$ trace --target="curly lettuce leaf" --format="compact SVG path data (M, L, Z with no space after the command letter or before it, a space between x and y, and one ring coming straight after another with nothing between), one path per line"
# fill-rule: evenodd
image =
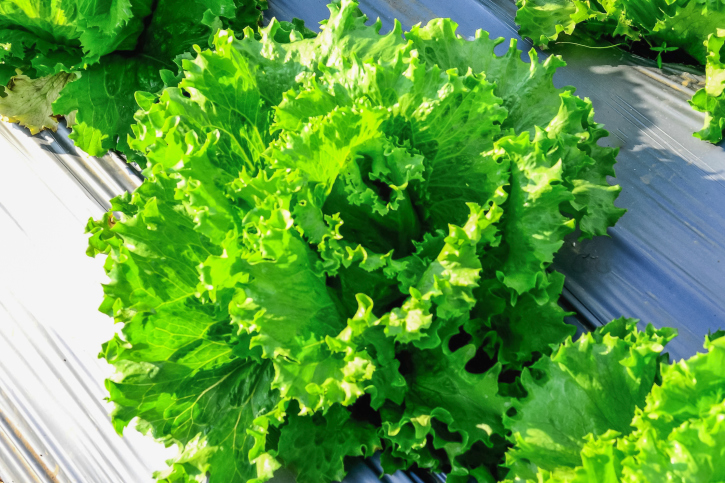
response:
M590 7L588 2L565 0L517 0L518 9L515 20L520 27L519 34L523 37L527 37L533 40L535 44L545 46L551 41L556 41L561 33L571 36L578 24L594 17L595 13Z
M130 134L134 114L138 108L134 95L137 91L153 93L159 92L166 84L159 72L163 70L174 71L178 69L174 61L177 57L192 51L195 45L205 46L210 36L218 28L246 21L241 27L258 24L262 11L254 8L257 4L256 0L244 0L236 2L232 0L208 0L191 2L183 8L179 8L178 2L162 0L156 4L150 22L141 35L132 55L113 54L103 57L98 64L89 67L80 74L80 79L66 87L52 105L55 113L65 115L75 112L77 127L71 135L77 146L92 155L100 156L111 148L126 153L130 152L127 139ZM257 13L256 17L250 18L248 6ZM244 15L244 20L235 18L238 10Z
M645 407L635 415L632 424L637 431L621 445L627 452L628 457L623 461L623 478L636 474L665 478L673 481L717 481L723 478L723 463L725 456L722 450L722 444L725 432L722 422L725 408L725 376L723 363L725 354L725 341L719 333L704 342L707 352L662 368L662 383L652 389Z
M111 281L104 289L106 296L101 309L124 321L123 338L117 337L104 345L102 356L121 370L122 377L106 381L110 399L117 405L112 420L119 433L135 418L140 417L139 429L149 433L166 444L205 446L209 464L215 467L214 481L250 482L258 474L247 455L256 443L257 437L246 432L259 418L279 409L279 396L270 386L273 373L271 364L250 353L248 338L240 337L218 307L201 304L195 295L197 280L193 266L208 254L208 246L193 229L193 222L173 209L173 195L175 182L164 175L140 186L134 194L114 203L115 212L124 214L119 222L111 222L111 215L89 227L94 234L94 249L109 253L108 264ZM165 221L173 222L177 231L163 230L169 238L159 244L154 228ZM172 239L183 241L183 245L172 243ZM194 458L201 465L205 458Z
M507 454L507 466L512 469L510 477L533 478L532 467L550 471L563 468L574 468L581 465L581 452L587 435L592 434L596 437L612 430L626 435L633 430L631 424L636 408L642 408L658 374L660 354L664 346L675 334L671 329L656 330L650 325L643 333L636 329L636 319L618 319L590 334L585 334L576 342L568 340L552 356L543 358L523 372L522 383L528 396L512 403L517 413L506 420L507 427L511 429L515 446Z
M725 455L722 448L725 441L725 429L722 424L725 417L725 402L720 397L717 403L709 407L707 411L682 423L666 436L647 429L638 431L636 441L633 437L626 445L628 457L622 461L622 481L634 478L644 478L654 482L663 479L680 482L697 481L710 482L721 481L725 476Z
M490 39L488 32L481 30L477 31L473 41L468 41L456 33L457 24L447 19L434 19L425 26L414 26L408 36L424 61L438 65L444 70L455 68L460 73L466 72L469 67L475 72L485 73L486 80L495 85L494 94L502 99L508 115L502 124L502 130L513 129L516 134L527 131L533 136L536 126L542 127L547 125L557 113L561 104L559 97L563 92L574 90L570 87L558 89L553 85L552 79L556 69L565 65L559 56L551 56L542 63L538 61L538 55L533 49L528 53L531 63L522 61L520 51L516 48L517 42L513 38L506 53L499 57L494 54L494 49L503 42L504 38ZM523 99L535 100L537 109L529 109L524 106Z
M24 75L14 76L4 91L5 97L0 98L0 114L10 122L16 122L27 127L32 134L36 134L41 130L46 128L53 131L57 130L58 121L53 116L51 102L68 83L75 80L75 74L61 73L36 79L32 79Z
M722 480L725 457L722 447L725 440L724 414L725 408L725 392L723 366L724 347L723 332L707 337L705 344L707 352L671 365L661 365L661 379L646 397L644 406L637 407L627 431L610 429L600 434L593 432L588 434L579 442L581 463L575 467L572 463L577 459L572 452L565 465L550 464L545 468L532 465L528 466L528 474L514 481L524 481L582 483L587 482L616 483L628 481L670 481L683 483L693 481L713 482ZM572 425L562 433L561 438L572 438L577 434Z
M0 82L4 85L12 78L13 85L64 78L71 74L80 78L61 89L39 89L35 99L9 101L11 105L0 105L0 114L18 121L34 132L53 125L44 120L51 114L68 116L77 122L71 137L79 147L92 155L102 155L111 148L133 155L127 141L134 114L138 107L134 98L136 91L158 93L167 82L175 84L174 73L179 70L179 57L190 56L195 45L207 46L209 37L218 29L233 26L240 29L259 24L263 4L253 0L197 0L185 2L182 8L177 1L115 0L107 2L84 0L42 2L21 0L0 2L0 57L3 69L0 73ZM39 111L40 96L44 107Z
M716 33L710 35L705 44L707 48L706 81L706 87L697 91L689 104L697 111L706 113L705 125L701 131L694 133L696 137L716 144L722 140L722 134L725 129L725 65L723 61L723 47L725 43L725 29L717 29Z
M383 459L392 459L395 466L406 468L412 464L437 471L447 468L451 477L468 475L475 468L483 465L487 458L487 448L503 445L503 414L510 404L509 399L499 394L498 382L501 366L495 365L482 374L472 374L465 368L476 352L476 346L469 344L452 352L448 347L448 337L443 345L432 351L411 351L408 362L410 373L405 375L408 387L404 408L394 405L384 406L381 412L383 419L383 439L392 443ZM437 451L444 455L443 463L434 455Z
M561 342L574 334L575 327L564 322L564 317L568 314L557 304L564 284L564 276L552 271L547 280L549 284L546 288L546 302L540 304L534 295L527 293L519 297L515 305L507 304L505 300L496 296L492 290L500 286L498 281L483 287L484 291L477 293L478 298L487 299L488 305L480 304L473 314L475 318L464 325L466 331L482 344L485 350L508 368L517 367L529 362L538 355L549 355ZM490 333L489 328L494 328L495 334Z
M714 32L720 26L725 15L725 9L720 2L705 2L701 0L690 0L682 2L669 2L665 0L557 0L553 1L539 0L518 0L516 22L521 28L521 35L531 38L537 45L546 45L563 33L571 36L577 28L596 37L603 35L620 35L631 41L646 40L652 44L680 47L698 61L704 64L706 52L703 43L709 34Z
M323 416L319 413L312 417L298 416L291 416L280 437L278 449L279 457L286 467L296 474L304 475L304 479L298 478L299 483L312 483L324 481L342 481L346 476L344 457L371 456L380 448L380 439L377 435L377 428L369 423L357 421L351 417L350 413L339 406L335 406Z
M564 236L574 229L574 220L564 217L557 208L574 197L562 183L562 167L561 162L548 166L543 154L533 148L526 132L516 138L504 138L497 143L497 147L508 157L511 166L510 193L507 205L509 218L504 225L504 238L509 248L509 252L505 262L497 274L503 283L520 294L539 287L545 277L543 269L553 261L553 257L563 243Z
M477 31L473 41L467 41L455 33L456 24L448 20L434 20L424 27L415 26L408 35L422 58L446 69L454 68L463 73L469 66L476 72L485 72L486 79L495 84L493 93L502 99L508 115L501 125L502 130L513 129L516 134L527 130L532 138L540 142L541 149L552 165L561 158L563 167L563 180L575 196L568 211L578 222L583 238L606 234L607 227L612 226L626 211L613 206L621 188L609 185L606 177L614 175L613 167L618 150L599 146L598 141L609 133L594 121L591 101L573 96L573 87L555 88L552 81L556 69L565 65L559 56L550 56L541 64L533 48L529 53L530 63L522 62L514 39L507 52L499 57L494 54L494 49L504 39L490 39L485 31ZM535 99L537 109L528 109L522 99Z
M114 0L110 1L86 0L69 1L63 0L3 0L0 4L0 42L12 44L11 54L31 63L39 77L58 73L58 69L65 70L74 65L93 64L103 56L117 50L133 50L137 39L143 29L143 19L151 13L152 2L148 0ZM59 56L64 57L61 66L47 61Z
M60 94L52 106L53 111L66 115L75 113L75 123L70 137L76 145L92 156L102 156L109 148L117 149L123 152L128 152L127 138L131 131L130 127L134 114L138 108L134 97L135 91L155 92L164 87L158 71L165 65L153 60L140 59L134 62L125 57L110 54L100 63L90 67L81 73L80 78L69 84Z

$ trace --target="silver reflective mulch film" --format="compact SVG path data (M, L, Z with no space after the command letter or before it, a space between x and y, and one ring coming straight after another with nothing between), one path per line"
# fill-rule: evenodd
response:
M25 129L0 122L0 301L0 478L6 483L47 482L149 482L152 469L163 468L166 450L146 438L129 430L126 438L119 438L110 424L103 381L110 372L107 365L97 359L100 345L113 334L114 328L109 318L96 310L102 297L102 259L95 260L85 256L86 237L82 231L89 217L101 215L109 206L109 198L140 183L123 161L110 158L94 159L77 152L67 138L67 130L30 137Z

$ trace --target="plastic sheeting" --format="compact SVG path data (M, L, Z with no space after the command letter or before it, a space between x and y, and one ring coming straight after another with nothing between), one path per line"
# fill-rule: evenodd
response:
M103 401L106 393L103 383L110 370L96 358L101 344L113 336L114 328L110 319L97 311L102 295L101 284L104 280L102 262L85 256L87 241L82 229L90 216L99 217L109 206L108 199L117 193L136 187L140 182L121 160L90 158L74 150L63 131L30 137L24 129L0 122L0 312L0 479L7 483L54 482L92 483L149 481L152 470L163 468L164 448L134 431L128 431L125 439L116 435L108 416L111 407Z
M663 75L653 62L630 55L616 48L594 49L571 45L557 45L552 52L561 55L568 65L558 71L554 79L557 86L575 85L578 95L592 99L596 122L604 123L610 131L610 137L600 143L620 147L616 181L624 188L616 204L630 210L610 232L612 238L602 237L579 243L574 235L568 238L553 267L566 275L565 296L567 303L579 312L579 318L592 328L622 316L638 318L644 323L677 328L680 336L667 347L675 359L690 356L700 349L708 331L725 327L725 149L693 138L692 133L701 128L704 117L690 108L687 101L694 92L685 85L697 81L696 77L671 68ZM488 31L492 37L518 38L518 48L527 52L532 45L517 36L514 22L515 6L511 0L361 0L361 8L372 20L379 16L386 31L396 17L405 29L435 17L448 17L459 23L459 35L470 38L479 28ZM286 20L296 17L304 19L310 28L329 15L324 0L276 0L271 2L268 16ZM499 48L502 55L509 43L505 41Z

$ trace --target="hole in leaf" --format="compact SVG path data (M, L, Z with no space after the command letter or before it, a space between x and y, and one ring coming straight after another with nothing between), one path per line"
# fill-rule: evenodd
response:
M415 369L412 357L408 351L404 350L396 353L396 359L400 362L400 366L399 371L401 375L405 376L413 373Z
M494 366L496 361L482 348L479 348L473 358L469 360L465 367L466 371L473 374L482 374L486 372Z
M379 180L370 180L369 183L374 188L380 198L386 203L390 201L393 191L391 187L387 184Z
M448 346L450 351L454 352L459 349L470 343L472 339L472 336L466 332L462 328L458 334L454 335L449 339Z
M359 398L347 409L350 411L352 418L358 421L368 422L377 427L382 426L382 418L378 411L374 410L371 406L371 394L365 394Z

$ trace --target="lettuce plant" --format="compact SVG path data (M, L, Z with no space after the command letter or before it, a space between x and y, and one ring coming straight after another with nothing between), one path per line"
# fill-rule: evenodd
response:
M695 110L706 113L706 119L704 128L694 135L701 139L713 142L718 142L722 140L722 134L725 129L725 65L722 60L725 56L725 29L718 29L715 33L710 34L704 44L707 48L706 77L706 86L697 91L690 103Z
M667 329L656 331L650 325L643 334L634 328L634 322L622 319L609 324L592 336L588 336L575 343L569 342L562 346L555 355L541 359L524 375L524 384L529 396L516 403L516 414L505 422L512 430L516 444L507 456L511 481L522 482L612 483L636 481L641 482L716 482L725 479L725 427L722 423L725 419L725 340L719 332L707 338L705 344L706 353L669 365L658 355L664 345L675 334Z
M655 50L663 51L678 48L690 55L695 62L706 66L706 87L698 91L690 102L695 110L707 113L704 128L693 135L699 138L714 143L721 142L725 120L722 93L725 86L720 59L723 40L722 28L725 23L725 3L719 1L711 2L692 0L673 2L666 0L621 0L608 2L596 0L577 1L569 0L518 0L516 23L520 25L520 34L530 38L541 46L557 40L560 34L572 34L576 31L583 31L596 38L602 35L618 36L628 41L645 41Z
M112 213L89 223L90 255L107 254L105 297L100 309L124 325L119 335L104 345L102 355L118 372L106 385L116 409L112 418L119 433L131 422L167 445L179 445L179 456L155 477L164 482L210 481L227 483L267 481L281 465L293 472L300 483L341 480L351 458L380 452L385 471L414 466L450 472L449 481L494 481L507 446L504 415L521 391L516 375L573 333L557 303L564 277L548 269L565 236L578 227L583 238L603 234L624 212L612 205L621 188L608 185L617 150L596 144L608 133L593 120L592 103L552 84L553 73L564 64L558 57L524 63L514 41L504 56L493 55L497 41L480 31L471 42L456 35L453 21L437 19L404 33L399 23L383 36L380 21L369 26L354 1L331 4L331 14L317 37L305 39L296 29L283 32L275 20L256 37L248 28L240 40L228 29L215 34L213 50L196 49L196 58L183 60L183 80L159 94L136 93L140 109L128 145L146 158L145 181L135 192L114 199Z
M181 56L188 56L195 44L206 45L211 34L221 27L241 28L258 25L265 2L254 0L108 0L0 0L0 86L5 86L4 98L0 99L0 114L29 128L33 134L45 128L56 129L56 115L66 115L73 128L71 137L79 147L92 155L101 155L109 149L116 149L131 155L127 139L137 106L133 96L136 91L159 92L166 83L173 83Z

